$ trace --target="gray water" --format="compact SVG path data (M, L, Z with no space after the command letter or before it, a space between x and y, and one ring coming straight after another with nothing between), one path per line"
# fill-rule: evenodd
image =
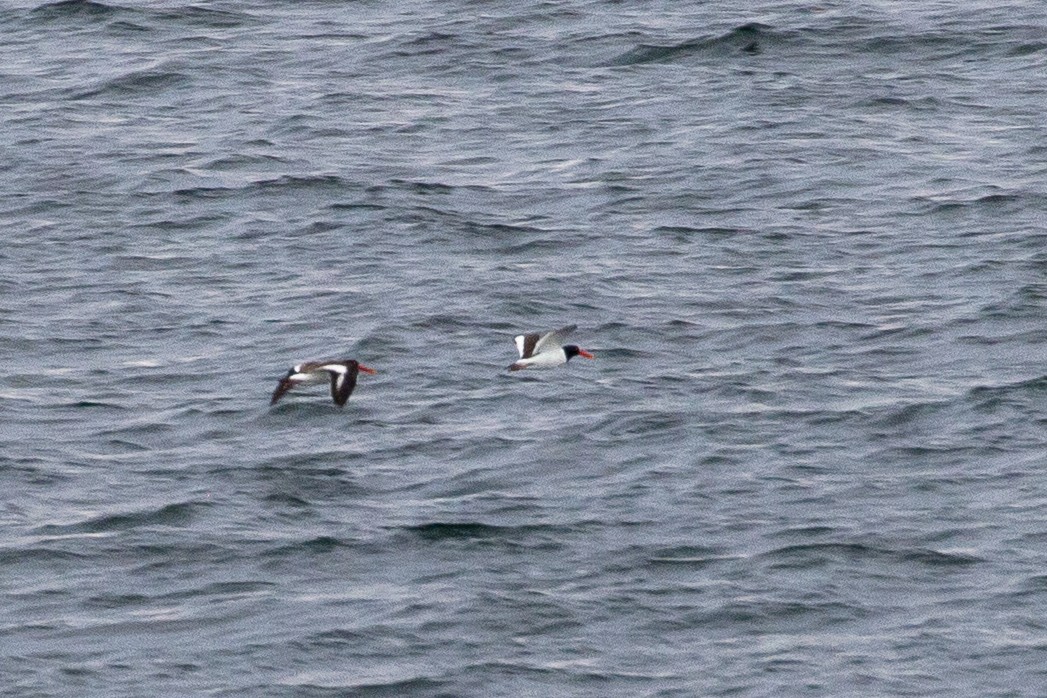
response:
M0 8L0 361L0 694L16 696L1047 696L1047 480L1044 465L1047 334L1047 6L1040 2L424 2L18 2ZM356 358L376 368L340 410L322 386L296 391L270 409L269 394L292 363L324 357ZM515 333L579 324L571 339L597 356L544 372L508 373Z

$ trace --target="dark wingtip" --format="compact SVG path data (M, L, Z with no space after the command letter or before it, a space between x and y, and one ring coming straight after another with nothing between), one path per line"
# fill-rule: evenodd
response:
M286 378L283 378L278 384L271 397L269 405L273 406L290 390L290 386Z

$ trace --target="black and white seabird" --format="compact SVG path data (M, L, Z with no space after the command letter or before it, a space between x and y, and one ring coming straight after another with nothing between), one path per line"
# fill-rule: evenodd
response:
M352 359L347 360L321 361L306 362L293 366L279 382L272 395L270 405L274 405L293 387L304 384L330 382L332 399L340 407L344 406L356 386L358 372L373 374L378 372Z
M581 356L588 359L595 359L594 355L576 345L562 345L563 340L576 329L578 325L569 325L557 330L543 333L533 333L515 336L514 340L521 358L509 366L508 370L515 371L527 368L545 368L558 366L566 363L575 356Z

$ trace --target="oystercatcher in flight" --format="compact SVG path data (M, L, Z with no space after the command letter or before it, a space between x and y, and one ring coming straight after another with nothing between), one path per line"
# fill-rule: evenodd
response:
M533 333L515 336L514 340L520 355L520 359L509 366L508 370L515 371L527 368L545 368L563 365L575 356L581 356L588 359L594 359L594 355L576 345L562 345L563 340L576 329L578 325L569 325L559 329L544 333Z
M378 372L352 359L345 360L306 362L293 366L279 382L272 395L270 405L274 405L293 387L304 384L330 382L332 399L340 407L344 406L356 386L358 372L373 374Z

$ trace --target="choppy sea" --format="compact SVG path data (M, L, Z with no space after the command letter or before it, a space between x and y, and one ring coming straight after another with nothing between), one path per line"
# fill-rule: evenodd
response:
M1047 696L1047 6L1038 0L990 2L509 2L505 1L9 1L0 12L0 696ZM271 409L268 395L294 362L353 357L377 369L339 410L323 386L295 391ZM514 334L575 323L573 341L597 355L554 370L510 373Z

